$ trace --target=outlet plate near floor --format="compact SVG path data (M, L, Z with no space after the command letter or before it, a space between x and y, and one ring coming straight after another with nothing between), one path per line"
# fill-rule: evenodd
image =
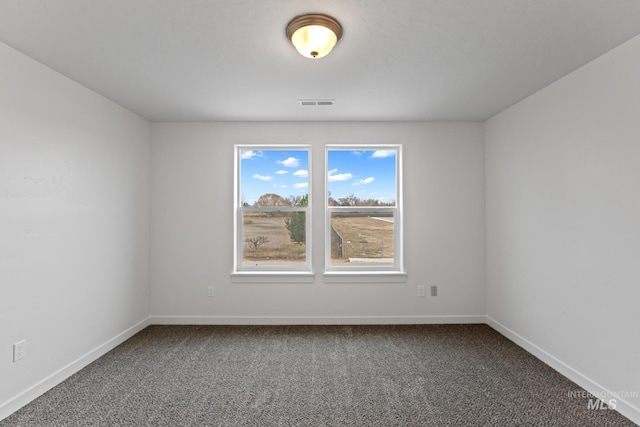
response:
M26 340L23 340L14 344L13 345L13 362L16 362L22 359L26 356Z

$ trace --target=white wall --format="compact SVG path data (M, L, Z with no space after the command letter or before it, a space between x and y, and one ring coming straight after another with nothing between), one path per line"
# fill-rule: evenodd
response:
M485 124L487 232L487 312L491 323L589 389L640 393L640 78L640 37L637 37L491 119ZM631 397L620 410L640 423L640 398Z
M133 332L148 315L148 230L150 131L148 122L0 43L0 419L7 415ZM23 339L27 340L27 358L12 362L12 344Z
M152 125L152 182L151 307L152 321L163 323L250 323L448 322L484 321L484 209L483 126L479 123L274 123L248 123L165 123ZM324 246L323 234L324 146L328 143L402 143L404 159L405 266L408 276L406 283L325 283L322 279ZM312 144L313 189L315 196L313 227L313 259L316 275L313 284L231 283L233 256L233 146L246 143L297 143ZM441 289L438 297L417 298L416 286L437 284ZM216 297L207 298L208 285L215 285Z

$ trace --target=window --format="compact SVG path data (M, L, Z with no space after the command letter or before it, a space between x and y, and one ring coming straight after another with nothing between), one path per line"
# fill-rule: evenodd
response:
M259 272L263 273L276 272L311 272L310 241L310 218L311 198L309 181L310 171L310 147L290 145L283 146L247 145L235 147L235 198L236 213L235 220L235 272Z
M403 272L402 257L401 164L401 145L369 145L355 146L333 145L326 148L326 202L325 263L327 272L367 273L372 272Z

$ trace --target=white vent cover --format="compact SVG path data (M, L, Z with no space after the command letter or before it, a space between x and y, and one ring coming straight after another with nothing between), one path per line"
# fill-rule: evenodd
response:
M332 106L336 103L334 99L299 99L298 101L299 105L303 107L314 106Z

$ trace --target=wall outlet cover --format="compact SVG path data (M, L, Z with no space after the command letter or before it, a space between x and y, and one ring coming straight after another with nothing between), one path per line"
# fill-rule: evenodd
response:
M21 340L23 341L18 342L13 345L13 361L16 362L19 360L23 359L26 355L26 340Z

